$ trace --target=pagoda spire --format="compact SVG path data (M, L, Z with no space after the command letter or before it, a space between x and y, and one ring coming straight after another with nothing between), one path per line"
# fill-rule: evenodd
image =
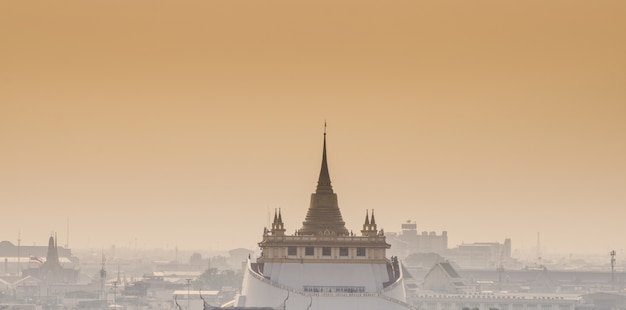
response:
M374 209L372 209L371 219L370 224L375 227L376 227L375 217L374 216Z
M274 235L284 235L285 230L284 228L284 224L282 221L282 216L281 211L280 209L276 210L275 208L275 212L274 221L271 228L270 232Z
M56 240L55 238L52 234L49 239L48 249L46 257L46 263L49 265L58 265L59 263L58 250L56 244Z
M366 214L365 221L363 225L363 229L361 230L362 236L369 236L370 234L371 228L370 221L369 210L366 209Z
M374 209L372 209L371 219L370 224L370 229L375 235L377 232L377 226L375 220L374 213Z
M299 232L305 235L309 235L328 232L329 233L339 235L348 235L349 233L345 226L340 210L338 206L337 197L332 188L329 173L327 161L326 136L326 121L324 127L324 135L322 161L316 192L312 194L310 206L302 227Z
M373 208L370 216L369 214L369 210L366 210L366 214L365 223L363 224L362 235L367 237L376 236L378 232L374 214L374 210Z
M323 151L322 157L322 161L321 166L316 193L333 193L328 167L327 161L326 142L326 123L325 121L324 128Z

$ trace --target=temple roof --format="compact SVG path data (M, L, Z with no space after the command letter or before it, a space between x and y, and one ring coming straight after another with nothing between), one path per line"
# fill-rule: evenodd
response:
M324 136L322 160L321 168L318 180L316 191L311 197L311 202L303 226L298 233L308 235L326 231L340 235L347 235L348 231L345 226L341 213L338 206L337 196L333 191L330 178L327 161L326 142L326 130L324 130Z

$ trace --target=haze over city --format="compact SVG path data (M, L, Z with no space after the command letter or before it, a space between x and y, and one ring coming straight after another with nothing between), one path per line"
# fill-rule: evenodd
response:
M138 1L124 2L70 0L62 2L0 2L0 172L1 240L17 241L19 232L23 244L45 245L51 232L57 232L61 243L65 243L68 217L70 248L123 247L201 249L255 248L274 208L280 208L288 233L300 228L319 174L324 121L327 125L328 165L346 227L359 231L366 209L376 209L378 226L393 233L407 220L415 221L419 231L448 231L450 247L466 242L513 240L513 248L531 252L541 232L541 244L548 252L608 255L609 250L625 253L626 176L626 1L474 1L398 2L356 1L170 2Z

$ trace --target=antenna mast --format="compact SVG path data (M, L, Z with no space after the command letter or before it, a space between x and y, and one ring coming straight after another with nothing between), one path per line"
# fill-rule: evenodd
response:
M540 236L540 232L538 232L537 235L537 254L538 264L539 266L543 265L541 263L542 256L541 258L541 249Z
M20 276L21 270L21 261L20 263L21 255L20 251L21 249L21 229L19 230L18 231L18 267L17 275Z
M102 266L100 271L101 289L101 298L102 300L106 300L105 288L105 284L107 273L105 267L106 258L105 257L103 249L102 251Z
M616 258L615 260L616 252L615 250L614 250L610 252L611 260L611 284L613 292L615 289L615 279L614 274L615 270L615 266Z
M66 228L66 239L65 248L68 249L69 247L69 216L67 217Z

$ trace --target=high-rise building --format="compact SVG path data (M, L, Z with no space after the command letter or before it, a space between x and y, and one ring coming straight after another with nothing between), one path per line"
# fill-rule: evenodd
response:
M443 231L439 236L433 231L429 232L425 231L418 233L417 224L411 221L401 224L402 231L399 233L388 233L388 240L392 247L392 253L402 258L405 258L411 254L418 253L436 253L441 255L445 255L448 249L448 238L447 231Z

